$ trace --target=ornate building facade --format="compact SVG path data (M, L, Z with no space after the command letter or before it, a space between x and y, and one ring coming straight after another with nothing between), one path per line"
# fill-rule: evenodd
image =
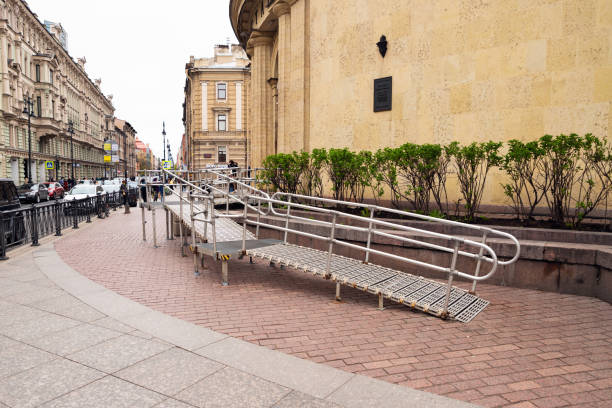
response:
M65 32L55 29L50 33L23 0L1 0L0 5L0 71L2 94L0 100L0 177L10 177L18 184L24 182L27 166L28 146L31 142L32 161L31 168L31 181L43 181L52 178L71 177L71 162L74 161L74 178L102 177L104 172L103 145L104 139L110 139L114 128L113 120L114 110L111 99L103 94L100 88L101 80L92 81L85 72L85 58L80 58L76 63L60 42L60 33L64 36L61 40L65 43ZM33 103L30 138L28 137L27 122L28 115L24 111L24 98L29 98ZM44 168L47 161L55 162L54 170ZM69 132L69 123L72 123L73 133Z
M371 150L406 143L438 143L517 139L531 140L545 134L592 133L600 137L610 137L612 127L612 1L608 0L387 0L369 1L333 0L230 0L229 16L236 35L252 62L251 100L252 166L257 166L269 153L326 147L348 147L354 150ZM374 80L390 77L389 110L374 111ZM501 202L503 193L499 192L496 199Z
M184 112L185 138L187 143L181 146L184 158L183 165L190 169L198 169L215 164L226 164L232 159L241 166L246 166L251 149L248 142L249 104L248 90L250 85L250 72L248 58L240 45L216 45L213 58L192 59L186 66L186 76Z
M136 136L137 132L131 124L127 121L116 118L114 119L115 135L115 140L118 144L119 149L118 154L120 161L117 165L116 171L119 176L136 177Z

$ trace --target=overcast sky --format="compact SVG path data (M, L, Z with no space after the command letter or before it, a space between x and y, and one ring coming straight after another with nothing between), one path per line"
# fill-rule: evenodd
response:
M236 42L229 20L229 0L108 0L104 1L64 0L27 0L28 5L41 21L48 20L61 23L67 32L68 51L74 60L85 55L87 62L85 67L90 79L101 78L104 95L112 94L116 117L129 121L138 132L137 136L150 145L156 155L162 156L162 123L165 119L167 135L170 139L172 154L176 158L184 128L182 122L182 104L184 99L185 67L190 55L197 57L212 56L214 44L225 43L229 37L231 42Z

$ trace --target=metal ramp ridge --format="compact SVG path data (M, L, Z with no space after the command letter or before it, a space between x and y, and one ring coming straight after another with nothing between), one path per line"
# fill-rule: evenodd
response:
M446 284L373 264L367 264L355 259L332 254L331 259L331 267L333 271L329 277L326 272L328 257L328 253L310 248L289 244L280 243L275 245L249 249L246 254L332 280L342 285L358 289L423 312L440 317L442 312L447 289ZM469 293L461 288L452 287L448 309L448 318L467 323L485 309L489 302Z

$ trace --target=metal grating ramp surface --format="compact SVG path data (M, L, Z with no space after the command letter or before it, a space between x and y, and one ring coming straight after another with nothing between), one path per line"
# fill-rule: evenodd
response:
M217 218L215 221L215 225L217 242L234 241L242 240L243 227L231 219L227 218ZM165 207L175 215L180 218L185 225L190 228L191 224L190 212L190 208L189 204L184 203L182 209L183 214L180 214L180 206L179 202L166 201ZM196 233L200 238L204 238L204 223L200 222L195 222L195 227ZM206 239L211 243L213 239L212 232L212 228L209 224L206 233ZM247 229L246 234L246 240L253 240L257 238ZM195 211L198 212L204 210L199 204L194 204Z
M381 294L387 299L430 314L439 317L443 309L447 287L446 284L372 264L366 264L354 259L332 254L329 274L331 279L341 284L376 294ZM261 258L320 276L327 276L328 253L314 249L288 244L281 244L247 250L248 255ZM450 296L448 310L450 318L466 323L470 321L490 303L453 286Z

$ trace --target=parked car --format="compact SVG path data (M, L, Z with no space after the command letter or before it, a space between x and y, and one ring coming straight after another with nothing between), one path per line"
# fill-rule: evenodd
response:
M23 240L25 236L24 217L22 212L13 212L7 214L2 222L4 222L5 242L7 246ZM17 210L21 208L21 206L17 190L14 183L11 179L0 179L0 211L6 211Z
M114 184L106 184L102 186L103 190L108 194L109 194L121 191L120 190L120 185Z
M72 188L64 198L66 201L70 201L75 200L102 195L106 194L102 186L99 186L91 184L78 184Z
M86 199L87 198L107 195L102 186L91 184L77 184L64 197L65 202L70 202L76 200ZM91 200L87 200L82 203L77 203L77 206L68 205L64 207L64 215L83 215L95 212L98 203L92 202Z
M0 211L7 211L17 209L21 207L19 198L17 190L14 183L11 179L0 179Z
M49 195L51 199L59 199L63 198L65 194L65 190L64 189L59 183L55 182L48 182L44 183L41 183L47 186L48 192Z
M17 188L20 202L27 202L38 203L43 200L49 200L49 196L47 187L41 183L34 184L30 183L27 183L22 185Z

